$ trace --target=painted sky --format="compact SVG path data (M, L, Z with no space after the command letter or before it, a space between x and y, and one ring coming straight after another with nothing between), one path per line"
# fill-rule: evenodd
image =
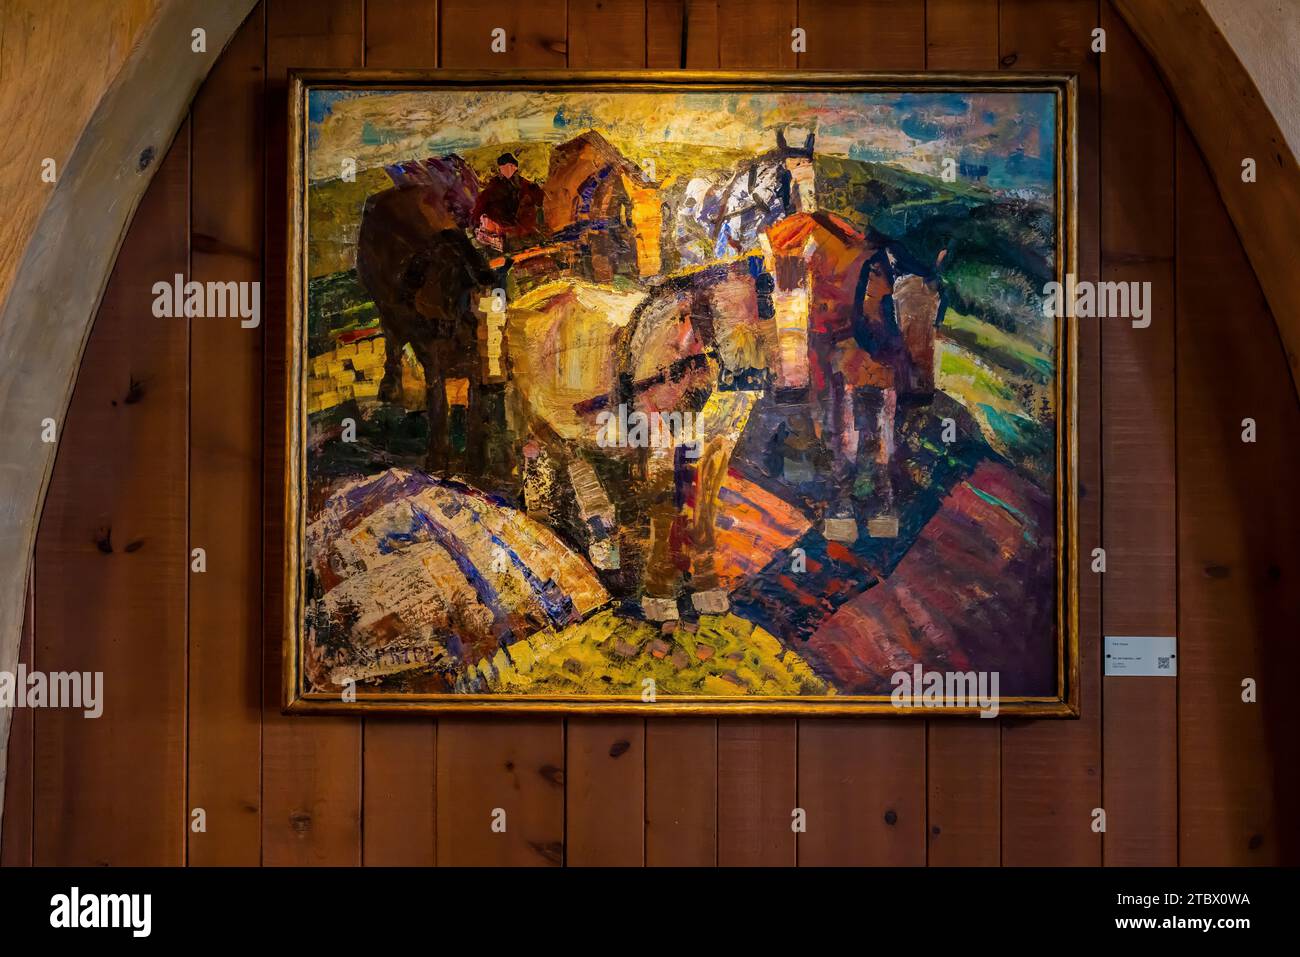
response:
M763 151L774 146L774 129L791 127L790 142L801 142L796 131L815 130L818 153L893 164L918 172L937 174L945 157L988 168L987 184L995 188L1051 191L1054 174L1055 99L1052 93L1024 92L821 93L817 92L682 92L664 93L573 91L558 93L518 91L314 91L310 95L310 175L313 180L338 177L343 158L356 159L358 169L494 144L564 141L595 127L635 161L636 144L652 141Z

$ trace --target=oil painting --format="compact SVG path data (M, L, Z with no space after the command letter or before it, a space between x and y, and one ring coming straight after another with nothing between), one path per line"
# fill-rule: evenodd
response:
M290 710L376 708L835 713L1073 713L1072 327L1046 307L1044 289L1072 266L1072 86L1062 78L725 77L372 77L299 75L293 93L289 339L287 696Z

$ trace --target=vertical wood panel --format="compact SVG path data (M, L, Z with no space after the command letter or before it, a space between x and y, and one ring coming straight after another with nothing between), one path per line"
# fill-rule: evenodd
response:
M926 863L926 751L924 722L909 719L897 721L877 718L809 719L799 721L798 800L807 815L807 831L798 835L798 863L807 866L918 866Z
M807 51L798 55L798 66L803 69L840 69L915 70L924 68L926 16L925 0L798 0L796 25L806 30ZM789 46L789 29L785 41Z
M993 70L997 68L999 41L998 0L926 0L925 10L926 14L925 31L927 54L927 70Z
M153 317L153 283L188 273L188 241L190 129L186 121L168 151L160 144L154 162L161 164L127 232L88 341L63 433L39 531L35 575L35 657L43 671L103 672L103 716L90 721L77 709L44 709L36 714L35 862L40 865L180 865L183 861L187 558L187 448L188 321Z
M717 720L705 718L667 718L646 720L645 763L645 863L650 866L711 866L717 863Z
M797 721L793 719L759 719L719 718L717 732L717 860L720 865L792 865L797 861L796 837L791 828L791 815L796 805ZM718 66L725 69L751 69L794 68L797 64L789 38L797 16L796 0L718 0L717 11Z
M243 328L238 319L190 319L190 545L206 551L207 571L191 579L189 627L189 744L187 809L204 809L206 832L186 831L190 864L255 866L261 859L261 664L262 524L261 491L262 341L268 317L256 328ZM263 123L265 28L262 8L258 7L239 30L196 96L192 112L193 139L190 237L192 276L198 282L260 282L262 274L264 134Z
M1104 531L1107 565L1103 587L1103 635L1175 635L1177 623L1174 379L1174 138L1172 106L1146 54L1107 1L1102 10L1109 51L1101 58L1102 120L1102 269L1105 281L1150 283L1150 326L1136 329L1127 319L1082 320L1101 324L1105 385L1103 393ZM1177 681L1165 678L1104 678L1104 806L1107 817L1103 862L1109 865L1172 865L1177 864Z
M645 0L646 14L646 67L654 69L676 69L685 67L689 40L689 25L684 22L685 0Z
M4 798L2 826L0 830L0 866L31 866L33 862L34 762L34 718L31 709L16 709L12 715L3 789ZM30 670L35 667L33 661L34 589L30 571L26 590L24 623L17 660Z
M564 813L565 789L563 724L557 720L506 720L474 717L442 719L439 724L437 767L437 858L441 866L557 866L564 863ZM493 830L493 823L500 820L505 830Z
M944 866L989 866L1001 862L1001 729L997 720L975 719L927 721L926 751L927 817L926 835L928 864ZM929 0L926 6L926 68L932 70L996 70L998 65L998 0Z
M641 866L644 861L645 813L645 768L644 719L610 717L573 719L567 721L565 779L565 827L566 863L578 866Z
M1078 324L1078 409L1080 701L1081 717L1074 721L1002 721L1002 862L1007 865L1095 865L1100 862L1101 840L1091 829L1091 811L1101 804L1100 577L1090 572L1090 551L1101 544L1100 334L1096 321L1085 321ZM1099 278L1099 84L1096 58L1090 52L1091 31L1098 23L1097 0L1006 0L999 5L1000 64L1007 69L1077 71L1079 106L1078 141L1078 275L1093 282Z
M278 575L267 575L264 597L263 863L271 865L298 864L350 865L361 860L361 721L354 718L304 718L281 715L280 653L283 623L283 588ZM348 67L362 63L362 0L276 0L267 7L267 201L266 220L267 384L265 431L266 526L265 561L269 569L283 568L283 501L284 452L281 427L286 413L283 398L286 297L286 172L287 134L285 116L287 72L290 67Z
M796 25L798 0L718 0L716 34L719 46L718 58L721 68L738 70L793 69L797 66L797 57L791 46L791 31Z
M652 866L712 866L718 862L718 720L711 718L648 718L645 722L645 864ZM717 2L670 0L647 0L647 64L653 68L717 69L719 65L719 11Z
M436 863L436 721L432 718L387 717L363 720L362 816L363 863L369 866L430 866ZM397 0L367 0L365 7L365 66L380 68L436 68L438 49L437 3L414 4Z
M439 43L438 20L438 3L434 0L415 2L408 0L365 0L365 66L398 69L431 69L438 66Z
M797 805L797 722L793 720L726 718L718 720L717 762L718 830L717 862L722 866L791 866L797 862L796 836L792 828L792 815Z
M719 49L718 26L718 3L711 0L646 0L647 67L659 69L717 69Z
M364 726L363 769L363 863L367 866L432 866L436 861L436 758L437 724L431 719L379 719L367 719Z
M439 865L488 863L557 864L564 861L564 720L550 717L483 720L472 717L440 720L437 747L437 856ZM443 66L467 68L532 68L565 66L565 0L544 0L520 6L482 5L464 0L443 0L440 28ZM490 32L495 25L507 28L509 39L508 53L494 55L490 49ZM492 833L489 826L493 807L507 810L509 830L503 834Z
M478 0L441 0L441 66L456 69L542 68L562 68L566 66L566 0L534 0L519 4L486 4ZM495 54L491 51L492 31L498 27L507 30L507 52Z
M645 719L632 717L600 718L573 716L566 719L566 808L565 827L566 863L583 866L641 866L644 862L645 824ZM644 0L568 0L568 60L571 68L640 68L646 63L646 9Z
M1300 413L1272 316L1204 161L1185 126L1179 122L1177 144L1177 419L1179 563L1179 861L1186 866L1294 864L1300 856L1293 810L1300 805L1300 772L1292 758L1300 732L1300 715L1283 683L1300 669L1300 588L1296 542L1300 540L1300 511L1292 484L1279 478L1300 473ZM1258 703L1244 703L1242 682L1251 677L1258 685ZM1242 443L1242 419L1256 420L1257 443Z
M924 864L926 855L925 722L910 719L903 721L804 719L799 721L798 799L808 815L808 831L798 836L798 863L810 865ZM808 50L798 58L801 68L869 70L906 69L922 70L925 66L925 9L921 2L847 3L837 0L799 0L797 24L807 31Z
M928 863L932 866L997 866L1001 860L1001 816L1000 731L996 721L989 719L961 719L949 722L928 721L927 755L928 839Z
M577 69L617 68L632 69L646 66L646 0L568 0L568 66Z

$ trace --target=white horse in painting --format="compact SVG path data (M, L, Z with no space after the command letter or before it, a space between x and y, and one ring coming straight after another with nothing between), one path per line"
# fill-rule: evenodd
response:
M792 147L787 144L783 130L777 130L777 148L746 163L723 184L704 177L693 178L688 184L676 218L676 235L683 264L700 264L716 258L735 255L757 247L759 234L770 225L795 212L815 210L813 163L814 134L809 132L802 147Z

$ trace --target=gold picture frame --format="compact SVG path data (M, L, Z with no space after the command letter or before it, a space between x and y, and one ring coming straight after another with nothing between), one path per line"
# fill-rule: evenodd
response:
M303 677L305 516L303 498L306 479L306 360L309 97L311 90L396 91L476 89L513 91L726 92L1045 92L1055 94L1055 272L1058 283L1077 273L1077 93L1074 75L1043 73L946 73L710 72L679 71L591 72L552 71L519 73L367 70L291 71L289 84L287 193L288 199L287 292L283 363L268 362L268 434L283 428L283 529L268 532L283 542L282 679L284 713L298 714L402 713L720 715L864 715L929 718L979 715L977 707L895 707L889 695L748 697L660 695L651 703L630 696L372 693L357 688L353 700L306 690ZM1056 318L1055 384L1056 652L1057 695L999 698L998 714L1020 717L1079 717L1079 620L1077 514L1077 332L1074 318Z

